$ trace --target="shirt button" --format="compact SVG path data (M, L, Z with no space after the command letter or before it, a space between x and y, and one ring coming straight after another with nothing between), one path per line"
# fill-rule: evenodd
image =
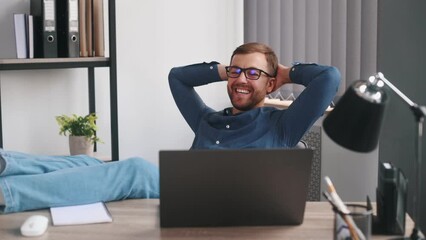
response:
M210 69L213 70L213 66L210 66Z
M218 140L217 139L216 144L220 144L220 141Z
M230 127L230 125L226 125L226 128L229 129Z

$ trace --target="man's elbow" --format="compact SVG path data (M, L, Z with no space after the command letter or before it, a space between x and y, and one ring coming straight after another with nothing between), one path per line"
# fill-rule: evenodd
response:
M337 67L331 66L327 69L327 71L323 72L328 76L325 76L325 80L326 78L329 82L331 86L332 85L336 87L336 89L338 88L341 80L341 74Z
M173 81L173 79L176 79L178 75L178 70L179 68L177 67L173 67L170 71L168 75L168 77L169 83Z

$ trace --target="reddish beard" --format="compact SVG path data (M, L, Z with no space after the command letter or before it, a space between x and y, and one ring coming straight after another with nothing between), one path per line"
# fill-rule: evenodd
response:
M263 101L265 94L263 94L259 91L260 90L256 91L254 89L247 85L243 84L238 84L234 85L230 86L232 87L228 87L228 94L232 104L234 108L240 111L247 111L252 109L256 107ZM239 88L246 90L248 90L248 93L245 93L237 92L238 87Z

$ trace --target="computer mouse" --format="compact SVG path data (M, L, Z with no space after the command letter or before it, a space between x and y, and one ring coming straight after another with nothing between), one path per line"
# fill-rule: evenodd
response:
M49 221L47 217L40 215L34 215L27 218L22 225L20 229L22 235L28 237L32 237L39 236L43 235L46 230L48 226Z

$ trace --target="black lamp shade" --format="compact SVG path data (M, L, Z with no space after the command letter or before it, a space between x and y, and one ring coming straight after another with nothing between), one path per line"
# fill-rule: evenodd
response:
M335 107L327 116L323 122L323 128L327 135L336 143L348 149L359 152L369 152L373 150L377 147L383 117L387 100L385 93L379 89L374 87L369 88L369 82L360 80L350 86L338 102Z

